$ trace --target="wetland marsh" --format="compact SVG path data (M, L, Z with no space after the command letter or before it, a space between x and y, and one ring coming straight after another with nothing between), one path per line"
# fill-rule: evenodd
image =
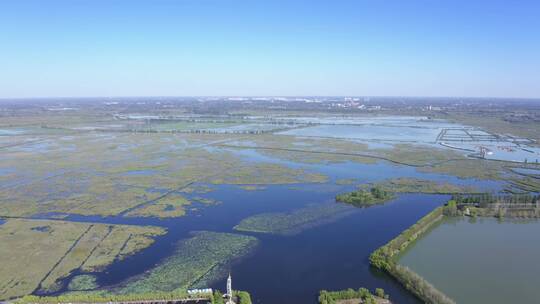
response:
M417 299L388 275L369 266L369 255L425 215L448 200L453 193L497 192L509 187L536 188L534 163L526 170L507 168L501 163L471 158L465 153L436 145L437 134L453 124L419 118L389 116L373 118L329 118L289 117L263 121L259 118L223 121L163 121L150 123L152 132L139 132L150 125L137 117L91 122L49 120L46 128L35 126L3 126L0 131L0 257L9 261L10 267L0 269L0 299L12 299L26 294L57 295L75 291L101 294L133 294L151 291L176 292L192 288L223 288L226 273L232 272L236 286L251 293L255 303L315 303L318 292L323 289L338 290L351 287L384 288L395 303L418 303ZM385 204L359 208L336 202L336 196L363 186L377 185L394 194L385 198ZM32 274L18 270L26 265L39 269ZM328 136L336 130L343 130L341 136ZM393 128L400 128L408 134L395 133ZM13 247L26 253L13 255ZM48 252L47 259L39 258Z

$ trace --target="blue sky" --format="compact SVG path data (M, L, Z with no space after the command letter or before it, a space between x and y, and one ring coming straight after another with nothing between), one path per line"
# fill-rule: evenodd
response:
M0 97L109 96L270 95L445 96L540 97L540 1L460 1L426 0L374 1L218 0L137 1L97 0L46 1L2 0L0 6Z

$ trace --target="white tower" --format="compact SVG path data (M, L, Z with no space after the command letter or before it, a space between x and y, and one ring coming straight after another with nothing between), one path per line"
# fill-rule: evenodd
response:
M232 283L232 279L230 273L229 274L227 281L227 292L226 294L227 300L226 304L235 304L232 299L233 298Z

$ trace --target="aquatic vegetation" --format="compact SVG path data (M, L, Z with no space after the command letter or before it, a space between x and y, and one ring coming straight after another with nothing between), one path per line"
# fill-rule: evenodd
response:
M127 213L125 216L136 217L157 217L162 218L179 217L185 215L185 206L189 205L192 203L182 196L177 194L169 194L164 197L157 200L149 204L135 209Z
M136 227L132 226L66 222L57 220L41 220L9 219L0 226L0 255L3 259L0 271L0 299L8 299L23 296L31 293L38 288L44 290L56 290L61 287L59 279L67 276L74 270L81 267L89 269L101 268L111 263L117 258L129 255L153 243L152 236L164 233L163 229L152 227ZM120 243L119 233L115 233L116 229L124 230L125 241ZM111 250L105 251L99 249L107 246ZM112 234L115 239L107 240Z
M241 185L243 186L238 186L239 188L244 190L247 191L254 191L263 190L267 188L263 186L251 185Z
M379 149L374 151L395 163L400 164L421 167L428 167L446 163L455 160L468 160L468 158L462 154L452 150L420 145L406 144L397 144L391 149Z
M455 159L437 163L419 168L421 172L439 173L451 175L463 178L472 178L488 180L499 180L504 179L504 175L502 173L505 171L503 162L477 159ZM425 153L429 153L428 149Z
M125 214L141 206L148 207L137 210L144 216L160 214L164 216L180 216L183 209L173 203L171 207L152 203L165 192L194 192L201 193L211 191L211 187L203 183L226 184L255 184L320 183L327 181L327 177L321 174L263 162L254 164L229 151L208 146L224 140L223 136L204 134L167 134L103 134L81 133L67 138L48 138L47 142L52 148L40 153L21 151L15 147L4 150L1 169L6 169L7 174L0 177L8 181L0 186L0 215L25 217L49 213L111 216ZM238 137L228 133L225 140L233 140ZM67 145L75 152L63 150Z
M121 260L132 254L150 246L154 242L154 238L164 234L165 230L162 228L149 226L113 225L110 232L97 246L92 253L81 267L83 271L93 272L102 270L105 267L117 260Z
M336 201L352 205L358 207L367 207L383 203L391 200L395 196L391 193L378 186L375 186L368 189L358 189L358 190L343 194L338 194L336 197Z
M81 291L97 289L98 285L96 281L96 277L92 275L78 275L73 277L68 285L68 290L73 291Z
M25 304L46 303L56 304L57 303L108 303L112 302L135 301L153 300L158 299L167 300L188 299L192 297L198 297L201 295L189 295L185 290L178 290L180 291L168 292L159 292L157 291L145 293L120 295L103 292L94 291L86 292L72 292L58 296L42 296L28 295L17 300L17 303Z
M510 179L510 182L512 186L522 191L529 192L540 192L540 178L534 177L524 177L520 178L514 178Z
M325 175L318 173L311 173L301 169L295 169L276 164L257 163L238 167L234 170L229 170L224 172L217 177L211 179L210 182L214 184L250 184L254 185L261 184L283 184L306 183L325 183L328 179Z
M210 280L207 276L215 268L224 266L230 263L235 259L240 258L254 249L258 242L256 238L248 236L226 233L221 233L204 231L194 233L193 237L182 241L179 243L173 255L146 273L138 277L131 279L122 286L114 290L113 293L126 294L134 294L151 292L156 291L172 291L186 289L196 285L199 281L207 279Z
M40 282L55 266L58 261L70 248L73 244L87 228L87 226L73 223L52 221L39 221L8 219L0 228L0 255L2 259L2 267L0 267L0 299L4 300L22 296L32 293L38 286ZM49 231L42 231L33 228L46 226L50 227Z
M452 194L475 193L481 193L481 191L471 186L452 184L414 178L397 178L395 179L389 179L376 184L376 186L387 192L404 193L415 193L438 194Z
M276 234L287 235L291 235L299 233L306 229L327 223L335 221L356 211L355 209L348 206L335 204L322 204L318 205L312 205L289 212L285 212L265 213L256 215L243 219L239 224L234 227L235 230L240 231Z
M337 181L336 179L336 184L339 185L351 185L356 183L358 181L355 179L338 179Z

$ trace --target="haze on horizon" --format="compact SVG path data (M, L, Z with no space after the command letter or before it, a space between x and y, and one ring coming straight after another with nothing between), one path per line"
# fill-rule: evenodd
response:
M241 1L237 0L135 1L68 1L9 0L0 2L0 98L39 97L144 96L392 96L451 96L540 98L540 2L531 0L517 1L394 1Z

